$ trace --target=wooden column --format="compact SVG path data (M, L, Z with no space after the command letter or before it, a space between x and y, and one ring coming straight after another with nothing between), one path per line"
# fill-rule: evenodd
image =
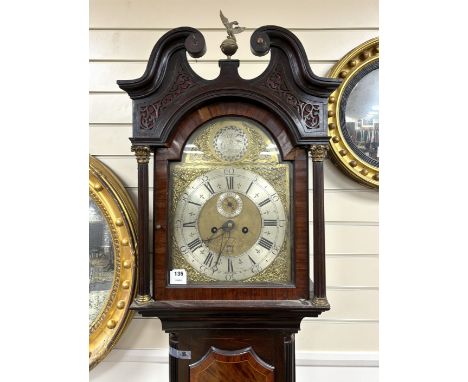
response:
M138 276L137 295L134 300L138 303L145 303L151 300L150 283L150 278L149 237L149 204L148 181L148 165L151 152L149 146L143 146L133 145L131 149L135 153L138 164L138 265Z
M310 148L313 166L313 234L314 240L313 251L314 295L312 303L318 306L329 307L329 304L326 295L325 249L325 230L324 207L324 185L323 162L329 148L328 144L313 144Z
M296 382L295 367L295 334L291 333L284 337L284 353L285 380L288 382Z
M178 359L172 355L170 355L169 358L169 381L172 382L177 382L181 379L179 379L178 366ZM179 346L179 340L177 334L173 333L169 333L169 343L170 349L178 350Z

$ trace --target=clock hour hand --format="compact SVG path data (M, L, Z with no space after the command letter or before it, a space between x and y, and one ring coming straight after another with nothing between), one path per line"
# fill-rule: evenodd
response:
M228 237L223 247L223 242L224 236L226 233L227 232L223 231L223 234L221 238L221 244L219 252L215 263L215 267L217 266L221 255L230 239L231 232L229 229L228 233Z
M213 240L218 238L223 232L224 234L224 230L222 231L221 232L219 235L215 236L222 227L223 226L218 227L213 227L212 230L212 234L206 239L201 240L205 243L208 243Z
M227 220L227 221L223 223L220 227L213 227L212 230L212 234L206 239L202 239L203 243L208 243L213 240L221 237L221 242L216 261L214 265L215 268L218 265L219 261L221 255L228 243L230 238L232 229L234 228L235 224L232 220ZM227 232L228 234L228 239L225 244L224 242L224 236ZM220 230L222 230L220 234L216 235Z
M215 236L218 232L221 228L222 229L222 233L228 232L232 230L234 227L234 223L232 220L228 220L219 227L213 227L212 230L212 234L206 239L201 240L206 243L218 238L219 238L220 235Z

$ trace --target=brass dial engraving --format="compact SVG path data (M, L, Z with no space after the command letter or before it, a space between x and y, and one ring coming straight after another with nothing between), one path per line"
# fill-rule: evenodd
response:
M214 151L222 160L229 161L234 161L242 159L247 150L248 144L248 138L245 132L240 128L232 125L230 126L225 126L218 131L214 137L213 142Z
M223 254L229 256L239 256L255 244L259 238L262 221L260 212L254 203L247 197L243 195L236 194L245 206L240 214L228 219L224 216L220 214L213 208L215 203L221 199L225 193L210 199L201 210L198 220L198 230L201 237L206 239L202 240L212 253L219 253L221 249Z

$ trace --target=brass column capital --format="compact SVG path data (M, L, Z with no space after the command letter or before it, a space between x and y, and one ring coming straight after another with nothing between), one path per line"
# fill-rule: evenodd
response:
M329 150L329 145L327 144L314 144L309 147L309 151L313 161L321 162L326 158L328 150Z
M133 145L131 146L131 150L133 153L134 151L137 158L137 162L140 164L146 164L149 162L151 151L149 147L147 146Z

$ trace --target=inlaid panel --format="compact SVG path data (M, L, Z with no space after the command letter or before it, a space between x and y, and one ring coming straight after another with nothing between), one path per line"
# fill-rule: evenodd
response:
M199 361L194 364L190 365L190 382L237 382L241 381L246 382L274 382L274 367L266 363L260 359L251 347L235 351L227 351L211 347L207 354Z

